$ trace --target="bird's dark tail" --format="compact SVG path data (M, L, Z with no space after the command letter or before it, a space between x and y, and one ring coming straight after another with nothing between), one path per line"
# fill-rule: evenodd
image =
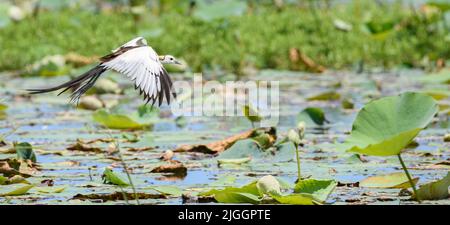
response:
M100 75L104 73L107 69L100 64L83 74L79 76L74 79L55 87L43 89L26 89L32 94L38 94L50 92L59 90L63 89L58 95L62 94L69 89L73 89L74 90L71 96L71 102L78 104L80 97L88 90L92 87L99 77Z

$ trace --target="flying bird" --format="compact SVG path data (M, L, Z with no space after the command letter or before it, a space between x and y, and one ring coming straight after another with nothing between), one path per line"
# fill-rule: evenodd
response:
M100 58L100 63L96 66L83 74L67 82L55 87L40 89L27 89L32 94L38 94L62 90L59 95L70 89L74 90L71 96L71 102L78 104L80 97L93 86L99 77L106 71L111 70L118 72L125 75L134 82L135 88L139 90L140 94L144 96L147 105L152 100L152 107L156 101L160 107L165 97L168 104L170 104L171 94L175 99L176 95L172 91L172 81L166 70L162 64L181 64L175 57L168 55L158 56L156 52L151 47L147 45L147 41L142 37L137 37L114 50L109 54Z

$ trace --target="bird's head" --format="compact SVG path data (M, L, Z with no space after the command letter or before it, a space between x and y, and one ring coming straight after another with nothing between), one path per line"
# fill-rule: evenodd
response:
M181 61L180 63L174 56L170 55L162 55L164 56L159 56L159 59L162 64L176 64L181 65Z

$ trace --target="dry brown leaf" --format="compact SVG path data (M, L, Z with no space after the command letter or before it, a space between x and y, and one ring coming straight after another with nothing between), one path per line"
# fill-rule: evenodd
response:
M124 197L124 193L120 192L113 192L115 193L103 194L79 194L75 195L72 199L79 199L83 200L92 199L100 199L106 201L110 201L125 200ZM167 196L163 194L157 194L141 193L137 193L138 198L141 199L162 199L167 198ZM129 199L135 199L135 197L134 193L126 193L126 198Z
M100 153L104 151L100 148L91 146L90 145L79 142L76 143L66 148L68 150L78 151L91 152Z
M133 147L129 147L125 149L128 151L135 152L139 152L152 150L156 148L152 147L143 147L137 148Z
M167 173L182 174L186 174L187 172L187 168L181 162L173 160L170 160L168 164L166 164L156 167L151 170L152 173Z
M234 135L225 139L213 142L207 144L187 145L183 145L175 149L174 152L200 152L209 154L213 154L220 153L224 151L233 145L236 141L244 139L253 137L256 132L261 130L267 133L271 136L275 137L275 128L261 128L257 129L252 129L239 134Z

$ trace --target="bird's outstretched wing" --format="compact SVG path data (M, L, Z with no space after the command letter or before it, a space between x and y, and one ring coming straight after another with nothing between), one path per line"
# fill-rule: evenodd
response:
M135 82L135 86L144 96L144 100L148 102L152 101L152 105L157 101L160 106L165 96L168 104L170 104L171 94L175 97L175 93L171 93L172 87L172 82L167 72L160 62L158 56L154 50L149 46L144 38L138 37L126 43L112 52L112 53L100 58L100 63L94 68L74 79L58 86L50 88L40 89L28 89L32 94L36 94L50 92L63 89L60 94L71 88L75 91L71 95L71 102L78 102L81 96L94 85L99 76L108 70L114 70L125 75Z
M166 98L168 104L170 104L172 84L172 82L167 72L159 60L158 56L154 50L149 46L131 47L123 47L126 48L132 48L111 59L106 60L101 64L104 68L114 70L125 75L135 83L135 88L139 90L144 97L148 104L151 100L153 105L156 101L160 106L162 103L164 98Z

